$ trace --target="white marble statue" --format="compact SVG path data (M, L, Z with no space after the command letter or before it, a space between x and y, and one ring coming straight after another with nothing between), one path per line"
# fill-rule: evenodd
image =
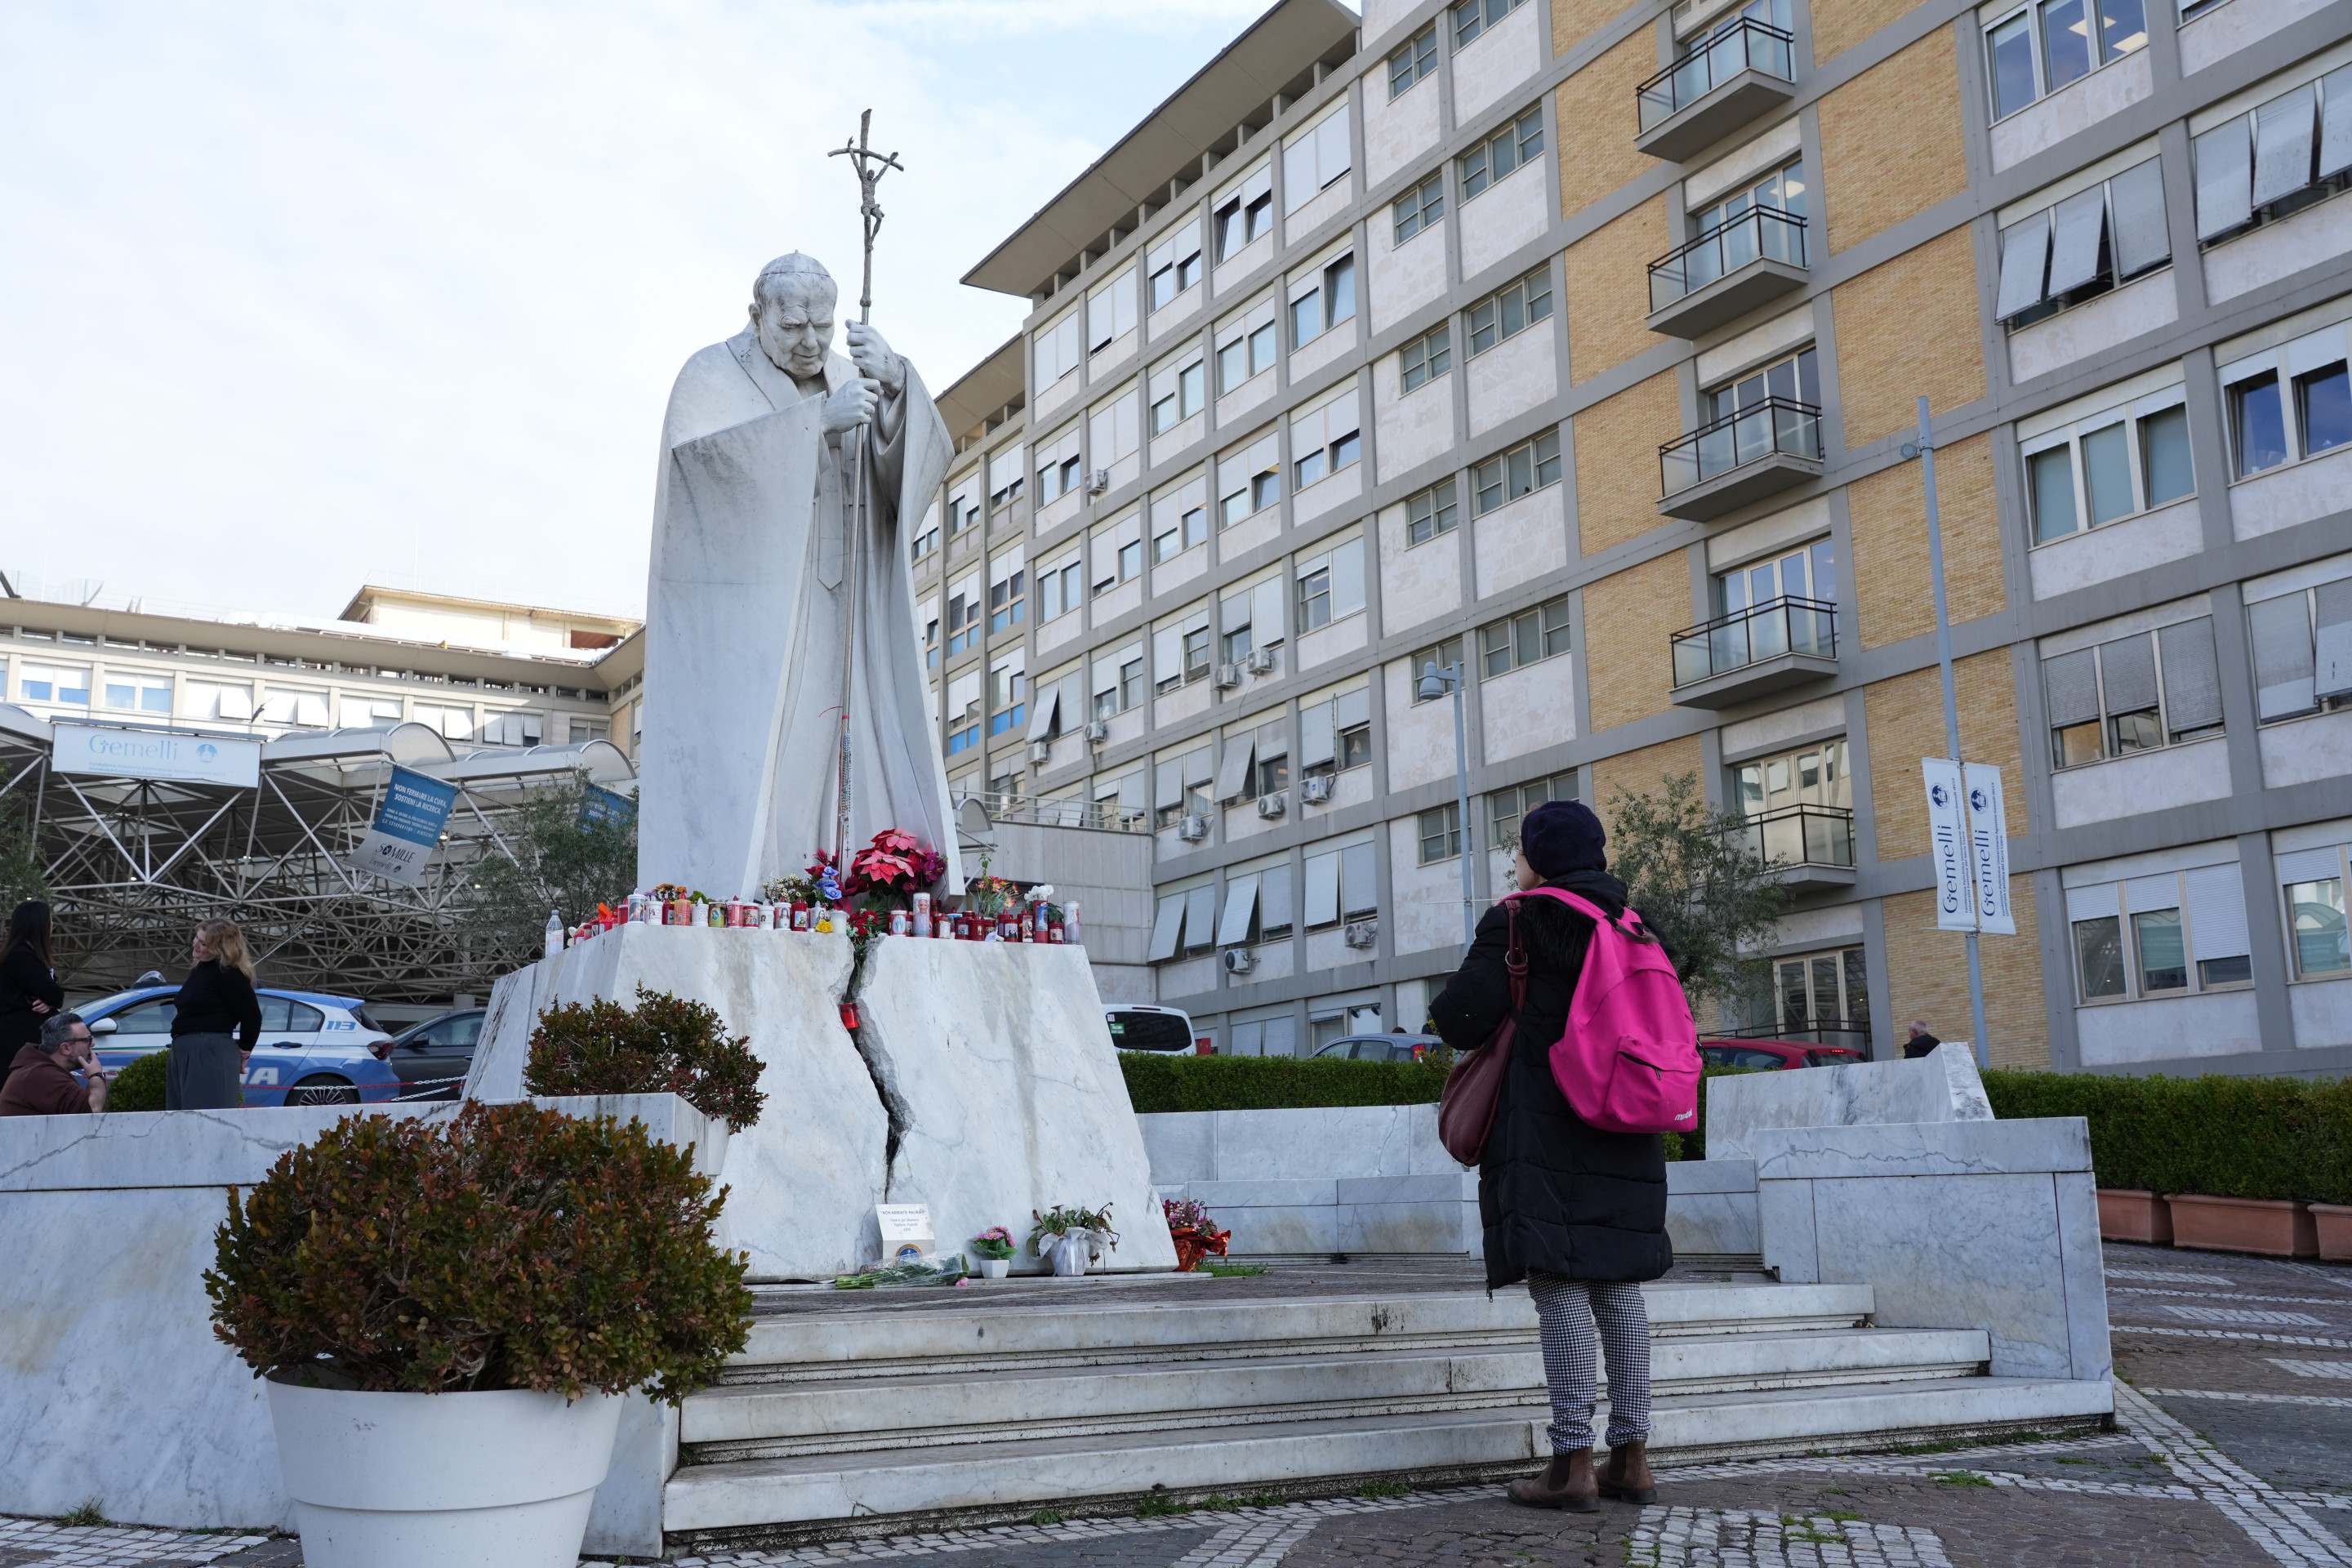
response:
M915 626L907 542L945 474L950 439L918 374L870 325L847 325L848 360L832 354L836 287L814 259L794 252L768 264L754 281L747 329L691 356L670 395L661 441L649 578L645 694L648 710L640 750L639 883L682 882L715 897L753 896L769 878L798 872L834 840L844 626L852 591L851 530L863 531L865 563L850 653L858 672L852 716L851 849L887 826L913 832L948 857L947 887L962 882ZM846 451L863 447L866 507L853 519Z

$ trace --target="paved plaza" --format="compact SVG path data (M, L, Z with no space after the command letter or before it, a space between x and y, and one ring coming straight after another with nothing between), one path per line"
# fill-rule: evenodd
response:
M1661 1501L1578 1517L1531 1512L1505 1504L1493 1486L1296 1501L1234 1499L1170 1515L1066 1521L891 1540L678 1556L674 1568L813 1568L816 1564L937 1561L945 1568L1345 1568L1364 1564L1509 1568L1555 1564L1621 1568L1986 1568L2014 1564L2101 1568L2284 1563L2352 1566L2352 1268L2111 1245L2105 1250L2119 1386L2117 1432L1927 1451L1737 1461L1661 1468ZM289 1540L0 1520L0 1568L300 1568L299 1546Z

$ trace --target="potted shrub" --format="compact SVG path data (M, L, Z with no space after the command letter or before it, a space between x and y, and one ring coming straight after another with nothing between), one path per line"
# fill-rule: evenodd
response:
M143 1053L120 1069L109 1081L108 1112L154 1111L165 1109L169 1049Z
M1177 1255L1179 1271L1195 1271L1204 1256L1226 1257L1231 1231L1217 1231L1207 1210L1197 1199L1163 1199L1163 1212Z
M706 1004L638 985L634 1008L608 999L551 1007L542 1012L530 1041L522 1081L526 1094L562 1097L674 1093L715 1122L712 1147L703 1152L699 1168L714 1178L723 1167L727 1136L756 1124L766 1097L759 1086L761 1066L746 1036L730 1037L719 1014Z
M1073 1278L1084 1275L1090 1266L1116 1247L1119 1237L1112 1227L1109 1204L1098 1210L1077 1206L1056 1205L1042 1214L1033 1211L1033 1230L1028 1243L1031 1255L1046 1258L1055 1278Z
M266 1382L281 1466L310 1568L410 1568L421 1563L497 1563L507 1568L570 1568L576 1561L594 1490L606 1474L624 1393L637 1389L674 1404L711 1382L749 1337L745 1261L712 1240L724 1194L694 1170L692 1152L654 1142L640 1123L577 1119L524 1103L469 1103L454 1118L351 1117L284 1154L248 1194L233 1190L205 1283L217 1334Z
M1008 1276L1011 1261L1015 1255L1016 1244L1009 1231L1001 1225L989 1228L971 1239L971 1250L982 1278L1002 1280Z

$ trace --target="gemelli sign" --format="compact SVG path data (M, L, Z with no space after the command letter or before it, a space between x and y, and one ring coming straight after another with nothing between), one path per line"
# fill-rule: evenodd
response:
M58 722L52 725L52 766L58 773L224 785L249 789L257 788L262 745L257 739L213 735L197 735Z

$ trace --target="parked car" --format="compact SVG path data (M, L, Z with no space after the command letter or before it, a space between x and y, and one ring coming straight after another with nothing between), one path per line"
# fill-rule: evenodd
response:
M1795 1069L1808 1067L1853 1065L1867 1059L1853 1047L1817 1045L1805 1042L1760 1039L1702 1040L1698 1049L1706 1067L1774 1070Z
M462 1098L463 1081L470 1068L487 1009L476 1007L450 1011L416 1024L388 1041L376 1054L393 1068L401 1087L400 1099L414 1100L456 1100Z
M1111 1043L1118 1049L1167 1054L1193 1052L1197 1044L1190 1016L1181 1009L1139 1004L1105 1006L1105 1016Z
M1438 1037L1427 1034L1383 1033L1345 1036L1329 1043L1312 1053L1315 1058L1377 1061L1419 1061L1444 1044Z
M398 1098L400 1078L377 1052L392 1039L368 1015L360 998L265 987L257 989L263 1024L259 1042L246 1062L243 1101L247 1107L388 1102ZM169 1046L177 985L137 987L76 1008L90 1025L100 1066L111 1073L142 1056Z

